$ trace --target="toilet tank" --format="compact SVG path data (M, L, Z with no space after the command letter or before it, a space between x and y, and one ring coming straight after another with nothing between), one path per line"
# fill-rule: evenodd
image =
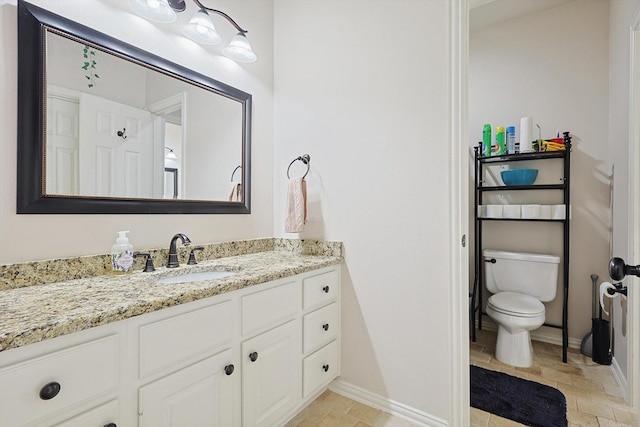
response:
M526 294L534 297L543 302L551 301L555 298L557 290L559 257L551 255L527 253L511 252L489 249L483 251L485 279L487 289L493 293L508 291ZM495 259L495 263L490 261Z

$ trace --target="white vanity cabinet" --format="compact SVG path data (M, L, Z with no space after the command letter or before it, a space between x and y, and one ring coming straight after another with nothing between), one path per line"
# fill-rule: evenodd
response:
M336 269L308 275L302 279L303 291L303 358L303 399L312 396L339 375L339 309L339 273Z
M85 331L11 351L4 355L0 353L0 427L37 426L53 426L116 427L120 421L118 394L121 383L122 361L120 325L115 325L95 331Z
M335 265L176 306L0 353L0 427L117 427L128 426L151 427L268 427L282 425L316 396L339 374L339 266Z

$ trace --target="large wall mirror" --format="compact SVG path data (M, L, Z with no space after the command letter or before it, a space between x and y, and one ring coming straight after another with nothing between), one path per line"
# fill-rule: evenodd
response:
M250 163L251 95L23 1L18 1L18 146L17 213L250 213Z

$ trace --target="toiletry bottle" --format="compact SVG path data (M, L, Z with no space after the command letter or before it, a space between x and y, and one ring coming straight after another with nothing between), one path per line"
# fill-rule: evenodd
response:
M496 146L495 155L504 155L506 151L505 138L505 128L502 126L497 126L496 129Z
M506 128L507 144L507 154L514 154L516 153L515 146L515 128L514 126L510 126Z
M491 130L491 125L489 124L485 124L483 128L482 153L483 157L487 157L491 156L492 141Z
M120 231L116 240L116 242L112 247L112 267L114 271L121 272L129 272L133 265L133 248L126 235L129 231Z

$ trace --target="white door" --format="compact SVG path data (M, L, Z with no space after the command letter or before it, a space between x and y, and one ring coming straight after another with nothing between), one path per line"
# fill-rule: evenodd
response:
M47 98L46 172L46 194L77 195L79 190L78 167L79 143L79 102L50 94Z
M80 148L79 152L80 194L88 196L131 197L152 197L153 169L153 132L150 112L91 95L83 93L80 99Z
M629 191L629 210L627 223L629 228L630 244L628 263L635 265L640 264L640 115L640 14L638 14L631 29L631 89L630 134ZM628 400L636 409L640 408L640 368L639 364L640 356L640 279L630 275L627 279L628 291L628 324L631 332L627 334L630 338L627 348L627 366Z
M242 405L243 425L254 427L270 427L294 407L301 393L299 386L300 371L299 352L296 339L296 332L300 329L294 320L242 343L243 368L242 383Z
M235 395L234 388L234 382L240 373L234 368L232 372L228 367L233 366L229 363L232 359L232 350L227 350L140 388L139 393L139 427L239 427L239 414L233 401Z

